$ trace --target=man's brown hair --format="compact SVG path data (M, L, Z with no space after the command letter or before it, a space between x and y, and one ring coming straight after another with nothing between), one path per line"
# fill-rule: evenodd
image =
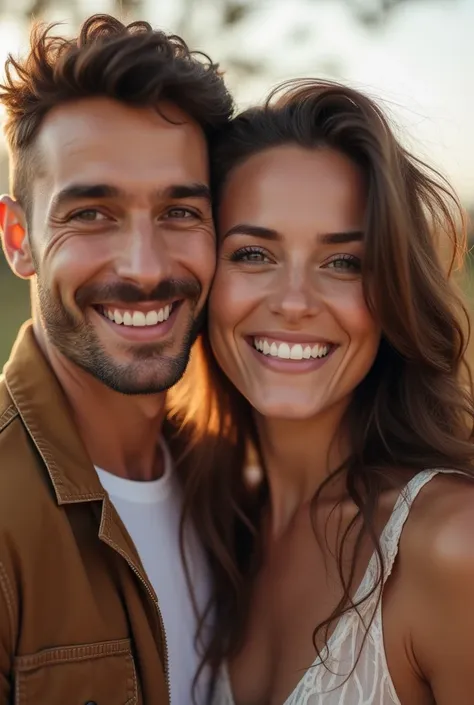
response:
M5 80L0 86L0 100L6 108L5 132L11 156L11 192L28 214L29 208L29 184L35 164L34 141L42 122L49 111L60 104L91 97L106 97L137 107L154 107L164 100L171 101L197 122L203 129L207 137L229 120L233 109L232 100L217 67L205 54L190 51L184 40L177 36L154 30L147 22L140 21L126 25L110 15L94 15L84 22L77 38L71 39L55 35L56 25L35 25L31 33L29 54L23 59L15 59L10 53L5 64Z

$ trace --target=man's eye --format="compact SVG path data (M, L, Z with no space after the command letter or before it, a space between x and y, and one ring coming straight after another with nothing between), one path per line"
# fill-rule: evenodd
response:
M75 212L71 217L72 220L77 220L81 221L94 222L105 220L107 220L107 216L95 209L83 209L83 210Z
M183 219L196 218L197 216L196 212L192 210L185 208L179 207L175 207L168 210L166 214L166 218L177 219Z

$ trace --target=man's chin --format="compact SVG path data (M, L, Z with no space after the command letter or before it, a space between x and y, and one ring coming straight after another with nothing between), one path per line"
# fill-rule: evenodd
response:
M163 393L177 383L184 373L189 360L191 343L195 327L190 323L189 328L182 336L174 335L159 341L139 340L128 340L112 334L109 321L103 321L97 312L93 311L89 319L86 314L83 323L74 327L66 325L64 317L45 316L45 327L50 341L61 355L105 386L112 390L125 395L149 395ZM175 337L183 338L179 343Z
M114 364L110 361L96 361L95 365L85 364L80 365L99 382L113 391L129 396L150 395L163 393L175 385L183 375L188 363L188 356L179 359L153 360L142 360L137 362Z

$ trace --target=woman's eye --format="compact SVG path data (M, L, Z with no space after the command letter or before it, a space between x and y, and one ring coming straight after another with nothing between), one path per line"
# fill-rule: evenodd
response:
M95 209L85 209L74 213L71 217L71 219L89 222L95 222L105 220L107 220L107 216Z
M270 263L270 258L266 255L265 251L258 248L242 248L231 255L231 260L235 262L241 261L239 262L258 263L258 264L265 263Z
M352 255L344 255L335 257L326 265L326 268L332 268L341 271L361 271L361 262L359 258Z

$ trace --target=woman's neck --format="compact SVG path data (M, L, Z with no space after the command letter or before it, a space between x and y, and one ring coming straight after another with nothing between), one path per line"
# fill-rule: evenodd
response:
M270 496L270 523L269 530L274 538L284 532L302 507L309 504L317 491L333 471L337 469L348 456L349 452L347 437L341 429L347 404L332 407L316 417L305 420L274 419L257 416L256 420L266 469ZM342 478L332 487L331 495L336 494L335 501L343 496L343 485Z

